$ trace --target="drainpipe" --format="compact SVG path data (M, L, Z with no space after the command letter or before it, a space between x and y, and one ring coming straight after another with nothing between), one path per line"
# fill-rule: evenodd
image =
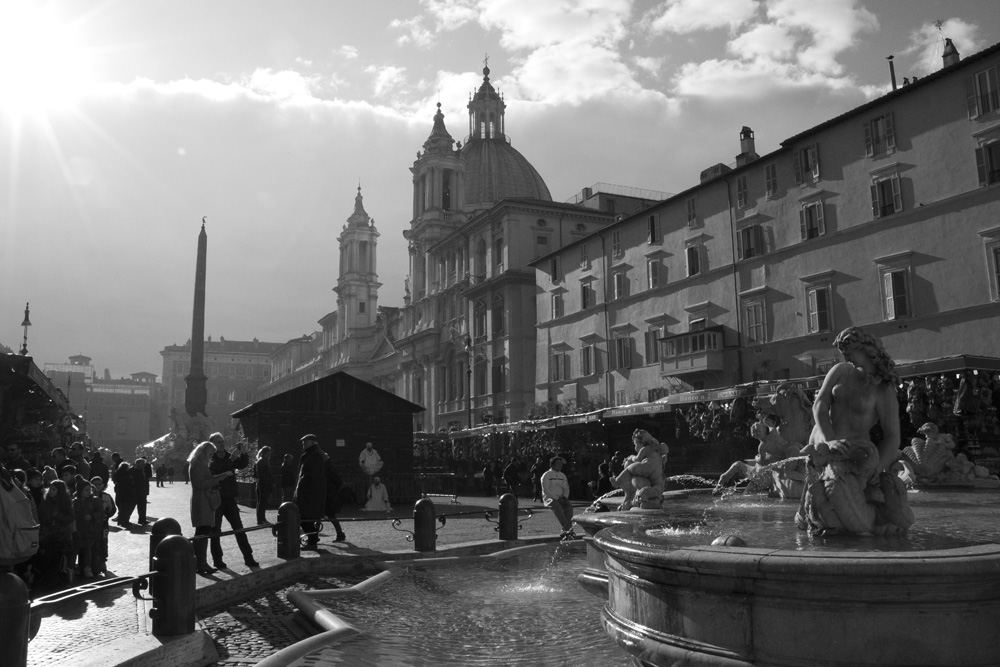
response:
M734 295L736 318L737 348L737 384L741 384L743 380L742 366L743 348L742 315L739 293L737 262L736 223L732 203L731 183L728 175L725 179L727 195L727 206L729 211L731 231L732 275L734 287Z

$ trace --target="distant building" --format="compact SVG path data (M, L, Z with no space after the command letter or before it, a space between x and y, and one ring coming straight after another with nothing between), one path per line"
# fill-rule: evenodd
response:
M221 337L215 342L210 335L206 340L204 348L204 368L208 393L207 416L219 431L228 434L232 429L231 413L253 402L258 387L268 382L271 376L270 355L283 344L262 342L255 339L248 341L231 341ZM185 407L185 378L190 371L191 355L191 346L189 341L183 345L167 345L160 353L163 358L163 384L165 411L168 418L174 410L183 414ZM164 432L171 426L169 421L164 423Z
M953 355L998 356L997 333L1000 322L1000 105L996 83L1000 57L1000 44L960 61L956 55L939 71L784 140L777 151L758 157L751 129L743 128L736 164L706 168L697 185L604 228L582 235L534 262L537 319L535 401L579 402L601 397L613 406L653 400L672 393L723 387L755 380L777 380L824 374L840 358L832 343L839 330L856 325L881 338L898 363Z

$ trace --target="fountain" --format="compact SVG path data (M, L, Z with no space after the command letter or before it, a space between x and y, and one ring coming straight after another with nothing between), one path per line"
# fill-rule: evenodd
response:
M585 589L608 598L601 618L606 632L641 666L725 667L831 665L996 665L1000 649L1000 527L996 526L994 496L976 492L923 491L907 494L901 479L887 471L900 450L892 364L877 341L856 329L848 329L836 338L847 362L833 366L817 396L817 423L803 452L809 459L801 503L758 496L728 494L711 504L682 498L687 492L664 493L663 510L592 513L574 518L589 535L587 568L577 579ZM868 429L879 421L886 436L877 446L868 439Z

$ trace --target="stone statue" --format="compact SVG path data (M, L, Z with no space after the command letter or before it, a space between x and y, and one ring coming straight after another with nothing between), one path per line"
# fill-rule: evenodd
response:
M657 509L661 507L665 481L663 471L669 449L667 445L656 440L646 430L636 429L632 438L636 451L635 455L626 458L623 471L611 482L626 493L620 509L624 510L634 507L642 509Z
M802 451L808 458L804 492L796 519L799 528L818 533L836 532L890 534L905 532L913 522L913 514L907 503L905 483L888 469L900 456L900 429L894 364L878 339L858 328L852 327L841 332L834 341L846 360L837 364L828 372L816 397L813 409L815 424L807 445ZM877 422L882 426L883 438L877 447L870 439L869 431Z

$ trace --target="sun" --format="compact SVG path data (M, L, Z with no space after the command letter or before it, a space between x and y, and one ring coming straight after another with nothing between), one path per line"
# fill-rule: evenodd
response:
M55 17L27 2L14 0L0 3L0 110L18 116L54 111L71 107L90 83L89 60L86 50L80 47L74 26L61 24Z

